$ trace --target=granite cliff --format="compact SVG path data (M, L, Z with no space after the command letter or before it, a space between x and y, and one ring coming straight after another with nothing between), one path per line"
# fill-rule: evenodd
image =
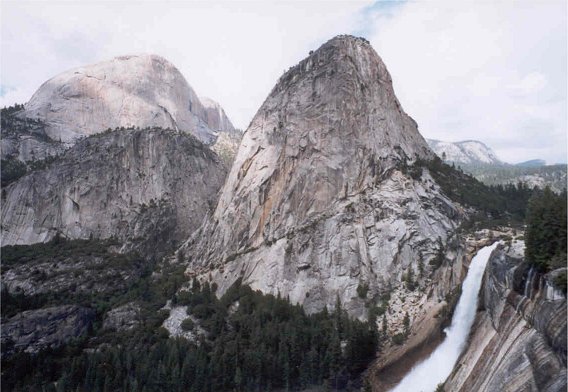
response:
M117 57L110 60L66 71L45 82L25 105L23 116L43 121L46 125L46 133L51 139L71 143L81 136L91 135L109 129L120 127L156 127L169 128L191 133L204 142L214 141L214 135L203 117L206 111L198 97L178 69L162 57L153 55L131 55Z
M543 275L530 268L524 261L522 241L518 241L509 246L502 246L493 252L486 270L480 295L480 308L472 332L467 350L463 353L453 372L445 384L445 391L545 391L553 392L566 390L566 357L567 349L566 296L552 284L554 276L563 270L559 270Z
M288 297L311 312L334 307L338 297L352 316L366 318L370 309L380 303L379 298L397 290L409 293L401 282L403 274L411 270L429 296L417 295L415 306L411 307L412 321L428 317L439 310L439 302L461 281L463 246L453 233L462 215L461 208L446 197L425 168L415 180L402 169L420 159L430 160L434 155L418 131L416 124L402 109L394 93L390 76L384 64L366 40L349 36L340 36L331 40L282 76L246 130L233 165L214 212L179 251L188 258L187 275L216 282L219 296L238 278L255 289ZM403 313L391 311L387 316L391 333L402 330ZM442 249L448 251L438 270L429 264Z
M206 213L215 203L218 191L225 178L225 169L216 154L190 135L170 130L155 129L119 130L84 138L46 167L32 172L3 189L2 228L2 245L27 244L50 241L56 234L68 239L102 239L114 237L121 242L124 251L136 249L149 256L163 255L166 251L171 250L198 227Z
M235 134L235 128L220 105L210 98L199 98L178 69L168 61L160 56L143 54L124 56L66 71L45 82L34 94L28 102L17 110L4 110L2 114L2 160L14 159L24 162L35 161L59 154L71 146L80 138L102 132L108 129L157 127L173 129L192 134L205 144L214 144L220 134Z

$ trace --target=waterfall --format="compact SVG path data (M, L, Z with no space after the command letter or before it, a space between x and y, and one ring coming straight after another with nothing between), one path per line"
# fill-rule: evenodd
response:
M531 267L528 274L527 278L525 282L524 292L524 296L530 299L532 292L532 282L534 275L535 271L534 267Z
M482 248L471 261L470 268L462 286L462 293L453 316L451 326L445 330L446 338L427 359L415 366L391 392L434 392L438 384L444 382L451 373L458 358L465 346L477 309L478 296L485 267L491 253L497 245L496 243L490 246Z

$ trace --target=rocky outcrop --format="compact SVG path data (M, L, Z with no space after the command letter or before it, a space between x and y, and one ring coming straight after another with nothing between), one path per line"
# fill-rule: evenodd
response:
M460 218L460 211L442 192L426 170L415 180L398 169L421 158L430 160L434 155L418 132L416 124L402 109L394 94L390 75L378 55L364 39L340 35L331 40L283 75L255 116L244 136L214 214L182 248L183 253L191 256L186 274L216 281L220 295L240 276L245 284L264 292L288 296L292 302L303 304L308 312L334 307L337 295L352 316L366 318L369 304L374 304L377 298L399 286L403 272L413 268L417 277L420 261L430 273L429 261L435 257L440 243L445 244ZM454 273L448 271L439 285L442 298L459 280L461 271L457 267ZM359 286L368 288L363 296L357 293ZM397 314L391 318L403 320L404 315Z
M86 333L94 320L95 316L94 310L73 305L59 306L21 312L8 320L2 322L2 336L3 356L18 351L23 351L31 353L36 353L42 349L50 347L54 348L81 336Z
M54 140L49 137L46 132L44 123L38 120L33 120L19 117L13 113L3 112L2 111L1 141L0 139L1 150L1 156L3 160L10 159L14 159L22 162L43 160L51 156L57 155L63 152L65 148L64 144Z
M115 308L106 313L103 322L103 329L108 329L116 331L126 331L137 327L141 323L140 318L140 305L134 302L131 302Z
M199 97L204 109L203 115L201 116L208 125L208 126L213 132L233 134L236 130L223 109L220 104L213 100L209 98L205 97Z
M216 136L202 116L207 112L196 94L176 67L165 59L155 55L130 55L116 57L111 60L73 69L60 74L44 83L26 104L22 116L43 121L46 125L46 133L52 140L73 143L78 137L90 135L119 127L156 127L169 128L191 133L206 143L213 142Z
M144 256L158 256L173 248L196 229L209 209L214 205L218 191L224 180L226 170L218 157L199 141L189 135L169 130L146 129L142 130L120 130L94 136L82 140L46 168L32 172L3 190L2 227L2 245L27 244L50 241L57 233L68 239L108 238L114 237L124 244L122 251L137 250Z
M11 248L3 247L2 252L2 288L13 294L29 296L40 295L48 296L54 293L60 293L64 295L91 295L101 293L109 293L124 292L141 277L146 264L142 258L136 255L122 254L116 253L116 244L110 244L105 241L88 241L66 242L60 241L59 245L53 242L48 244L41 244L20 248Z
M445 391L545 391L554 392L566 390L567 317L565 296L549 282L554 274L542 275L531 269L523 261L523 242L517 241L510 247L500 246L491 256L485 274L480 296L481 308L477 316L467 350L462 355L453 372L445 384Z
M230 170L233 163L241 141L242 139L242 133L239 129L234 132L232 133L220 133L215 143L211 148L214 152L218 154L221 159Z

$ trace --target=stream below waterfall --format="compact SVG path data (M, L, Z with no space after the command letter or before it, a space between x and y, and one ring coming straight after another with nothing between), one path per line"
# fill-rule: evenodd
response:
M462 285L462 292L455 310L450 327L445 329L446 336L444 340L428 358L414 367L391 392L433 392L439 384L444 382L450 374L464 348L476 314L478 297L485 268L491 253L497 245L496 243L479 250L472 260L466 277Z

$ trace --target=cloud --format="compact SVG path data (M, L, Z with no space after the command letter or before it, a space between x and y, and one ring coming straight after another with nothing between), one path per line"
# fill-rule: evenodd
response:
M237 127L245 128L284 70L293 65L334 35L353 31L358 24L361 10L369 5L371 1L341 2L275 2L265 1L233 2L177 1L101 2L23 2L2 4L2 84L12 89L1 97L0 105L25 102L45 80L70 68L111 58L120 55L146 52L161 55L176 65L199 95L208 96L220 102Z
M493 147L501 158L507 161L516 162L534 158L544 158L550 162L566 161L566 83L566 3L562 1L534 2L451 2L437 1L433 2L408 2L397 8L393 15L386 17L381 14L374 15L370 40L385 62L393 77L396 93L406 111L418 122L422 134L431 138L452 141L467 139L479 139Z
M367 36L392 74L397 95L406 111L417 121L424 136L444 140L479 139L493 147L502 159L513 162L542 157L551 162L566 161L566 44L566 3L562 1L530 2L460 2L439 0L435 2L307 1L280 2L270 1L240 1L208 2L202 1L78 2L3 2L1 18L1 85L0 106L25 102L44 81L67 69L130 53L153 53L164 56L177 66L197 93L218 100L238 127L245 128L282 73L335 34L350 33Z

